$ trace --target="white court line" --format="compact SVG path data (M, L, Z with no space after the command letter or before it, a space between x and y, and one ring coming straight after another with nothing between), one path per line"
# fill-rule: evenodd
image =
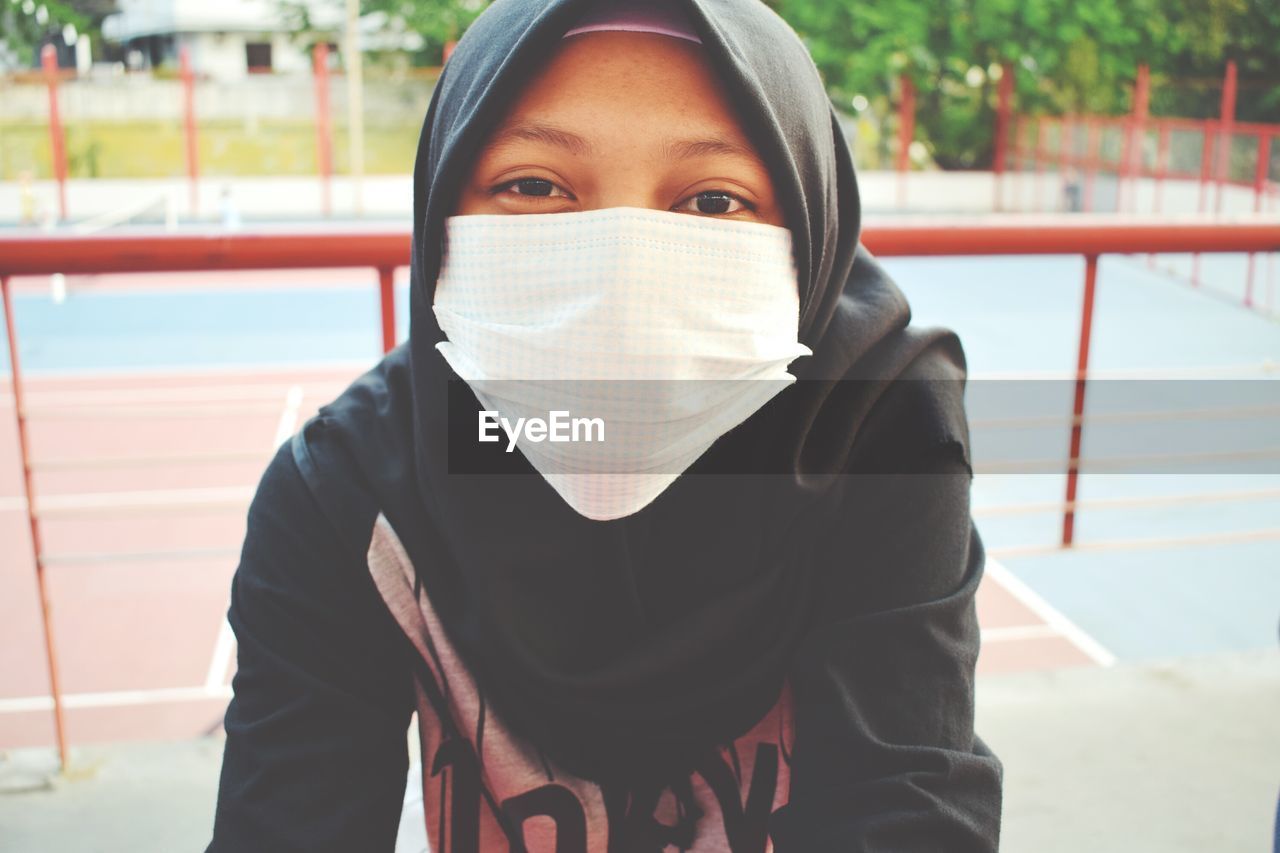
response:
M1100 666L1107 667L1114 665L1116 660L1114 655L1014 575L1010 570L988 555L985 572L1054 630L1074 645L1083 653Z
M224 615L218 634L204 684L206 690L214 690L224 687L236 647L233 631ZM269 451L273 452L296 432L303 395L303 390L301 384L293 384L286 394L285 405L280 417Z
M23 403L48 407L63 405L90 405L119 406L138 403L160 403L193 402L206 403L223 402L234 403L252 400L277 400L282 389L294 384L286 379L276 383L268 383L157 388L101 389L25 391ZM328 382L305 382L311 395L315 396L339 393L349 382L332 381Z
M93 692L62 695L63 706L68 709L134 706L175 702L186 702L229 699L233 693L229 687L219 686L213 689L206 687L161 688L127 691ZM53 709L52 696L44 695L0 699L0 714L46 711Z
M220 505L230 502L247 502L253 495L254 487L245 486L163 490L141 490L122 492L98 492L42 496L36 504L37 511L43 515L63 514L108 509L120 509L142 507L151 508L158 504L171 507L187 507L207 505ZM26 511L27 503L24 496L2 496L0 500L0 511Z
M351 379L373 367L379 358L354 360L316 360L304 362L264 362L234 366L234 370L225 365L194 364L189 366L131 367L44 369L24 380L24 388L33 380L41 382L47 381L118 378L123 380L165 378L185 379L190 377L225 376L260 376L265 381L284 382L299 374L323 374L354 371ZM9 394L9 380L7 376L0 379L0 399Z
M1263 361L1212 366L1157 367L1147 368L1090 368L1087 374L1088 379L1154 379L1158 378L1179 379L1198 377L1203 378L1215 378L1248 377L1262 375L1267 376L1280 372L1280 362L1266 357ZM968 379L985 381L996 380L1016 381L1021 380L1073 380L1078 377L1075 370L1009 370L1005 371L976 371L969 374Z
M205 680L204 687L205 691L213 691L225 686L227 674L233 656L235 652L235 638L228 621L224 616L219 630L209 668Z
M286 395L285 407L279 419L275 436L270 451L274 452L285 440L292 436L296 429L301 404L303 397L303 387L299 384L292 384Z
M982 643L1015 641L1022 640L1060 637L1061 635L1056 628L1047 624L1006 626L982 629L981 638Z

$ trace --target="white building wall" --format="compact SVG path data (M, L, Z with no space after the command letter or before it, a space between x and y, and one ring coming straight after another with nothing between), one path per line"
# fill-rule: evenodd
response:
M227 80L243 78L247 73L244 35L237 33L195 33L182 36L181 40L189 46L193 68L198 75L210 77L214 79Z

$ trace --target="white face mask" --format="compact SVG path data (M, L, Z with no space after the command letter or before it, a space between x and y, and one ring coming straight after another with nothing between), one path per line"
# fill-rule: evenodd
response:
M575 511L597 521L632 515L650 503L718 439L795 381L786 366L812 351L798 342L799 297L789 229L767 224L716 219L666 211L622 207L554 214L453 216L445 221L446 252L435 290L434 312L448 339L436 345L455 373L467 382L484 408L476 435L518 449Z

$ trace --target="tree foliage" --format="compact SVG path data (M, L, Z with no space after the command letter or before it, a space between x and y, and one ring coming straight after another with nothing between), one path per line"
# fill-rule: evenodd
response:
M96 36L98 27L105 16L115 9L115 0L24 0L0 0L0 46L23 65L33 65L39 46L59 36L65 26L69 24L75 27L78 33L89 33Z
M895 97L897 77L908 74L918 90L917 127L939 164L955 168L988 165L992 155L997 67L1007 63L1015 69L1018 109L1034 113L1121 113L1128 109L1138 65L1148 63L1153 73L1153 110L1166 115L1216 116L1222 74L1228 58L1239 62L1241 93L1237 114L1241 120L1280 121L1280 4L1273 0L877 0L765 0L802 33L834 98L843 105L858 94L883 105Z

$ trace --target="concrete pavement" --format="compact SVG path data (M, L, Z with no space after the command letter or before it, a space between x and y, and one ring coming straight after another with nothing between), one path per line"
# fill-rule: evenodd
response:
M1161 663L992 676L979 681L977 729L1005 763L1005 797L1002 850L1017 853L1269 853L1280 784L1280 649L1196 657ZM221 754L219 737L191 741L78 747L74 753L74 771L66 777L52 777L53 757L49 750L19 751L0 759L0 848L9 853L44 853L75 850L81 853L167 853L202 850L209 834Z

